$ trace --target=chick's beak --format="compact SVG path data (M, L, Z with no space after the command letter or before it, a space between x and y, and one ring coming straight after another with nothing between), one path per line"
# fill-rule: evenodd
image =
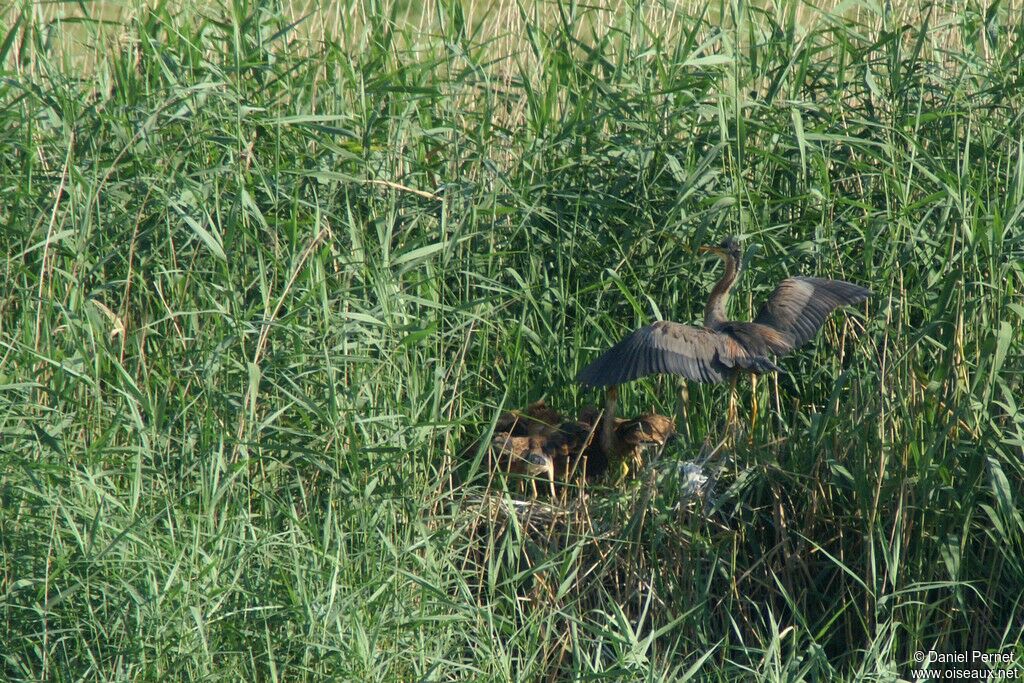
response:
M526 463L527 469L530 474L546 473L554 468L550 458L541 453L533 452L529 452L522 458Z
M712 254L720 256L724 254L724 250L718 247L714 246L705 245L698 248L698 254Z

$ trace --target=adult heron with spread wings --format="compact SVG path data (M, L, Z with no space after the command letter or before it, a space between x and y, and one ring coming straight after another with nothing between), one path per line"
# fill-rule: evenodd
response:
M735 417L734 400L735 383L740 373L762 374L781 371L771 358L783 355L804 344L816 334L829 314L838 307L863 302L870 294L870 290L849 282L811 277L790 277L780 283L751 323L726 319L725 308L729 293L739 274L742 262L739 241L728 236L719 246L703 246L699 252L713 254L723 259L726 271L713 289L705 307L703 328L667 321L660 321L638 329L605 352L578 374L577 382L591 386L608 386L605 416L612 417L616 409L617 385L652 374L676 374L693 381L717 383L729 380L732 384L727 422L731 423Z

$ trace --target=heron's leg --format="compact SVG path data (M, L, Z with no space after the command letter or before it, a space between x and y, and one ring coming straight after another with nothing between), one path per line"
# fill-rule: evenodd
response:
M736 403L736 388L738 376L734 373L730 379L729 401L726 420L726 439L731 445L736 429L737 414Z
M691 439L688 422L688 405L689 401L688 388L684 379L680 387L679 396L679 402L677 408L677 419L680 426L677 430L681 429L685 429L687 439Z
M627 480L630 471L628 462L626 458L623 458L619 464L619 472L616 473L616 485L618 486L623 484Z
M772 378L775 409L777 424L781 424L781 415L782 413L779 392L778 373L773 373Z
M753 440L754 432L756 426L758 414L757 387L757 375L752 373L752 413L750 427L750 433L749 437L751 441Z

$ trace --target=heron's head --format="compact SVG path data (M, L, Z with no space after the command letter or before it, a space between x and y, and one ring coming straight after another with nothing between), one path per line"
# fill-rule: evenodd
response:
M727 236L719 245L708 245L700 247L699 253L716 255L724 260L730 258L735 259L738 264L742 256L742 250L739 242L734 236Z
M668 442L675 434L675 425L674 420L662 415L651 413L627 422L621 428L621 437L627 443L633 446L645 446L654 445L661 446Z
M542 450L542 444L531 444L531 449L522 456L522 463L523 473L530 477L542 476L549 477L553 476L554 468L554 464L551 457Z
M501 460L504 468L510 473L535 477L543 475L549 478L554 475L554 460L548 451L551 446L548 442L550 437L542 436L514 436L508 432L494 433L491 446Z

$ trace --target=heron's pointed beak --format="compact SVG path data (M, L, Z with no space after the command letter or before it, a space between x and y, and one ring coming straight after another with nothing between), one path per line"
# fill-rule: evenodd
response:
M522 457L527 466L527 470L529 474L534 475L541 473L553 472L553 463L549 457L542 453L531 451Z
M724 256L725 252L722 248L714 246L705 245L698 248L698 253L704 255L711 255Z

